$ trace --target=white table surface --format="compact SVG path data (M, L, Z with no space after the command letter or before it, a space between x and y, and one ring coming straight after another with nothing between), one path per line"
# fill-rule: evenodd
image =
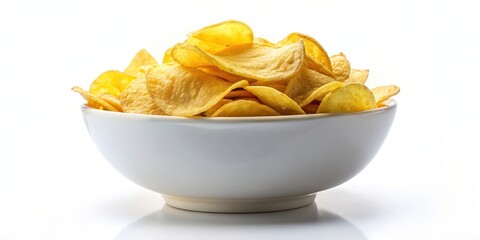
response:
M98 1L10 1L0 3L0 190L0 239L228 239L463 239L480 239L480 175L478 98L480 89L478 70L480 55L478 23L480 19L475 1L457 1L451 3L422 1L247 1L243 3L221 1L180 1L160 3L156 1ZM137 186L116 172L103 158L92 143L84 126L79 107L83 100L69 89L76 84L87 88L92 79L104 70L124 68L138 49L145 47L161 60L164 49L184 39L185 34L194 29L229 18L243 20L251 25L257 35L276 41L291 32L304 32L317 38L331 55L343 50L355 68L370 68L369 86L396 84L403 90L396 98L398 107L396 120L383 147L367 168L350 181L336 188L318 193L315 205L291 211L262 214L211 214L182 211L165 206L160 195Z

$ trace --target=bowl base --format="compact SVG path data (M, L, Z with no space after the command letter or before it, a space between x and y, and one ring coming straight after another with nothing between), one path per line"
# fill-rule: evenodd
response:
M226 213L250 213L267 212L287 210L303 207L311 204L315 200L316 194L310 194L290 197L276 198L246 199L210 199L174 196L162 194L164 199L167 204L173 207L186 210L203 212Z

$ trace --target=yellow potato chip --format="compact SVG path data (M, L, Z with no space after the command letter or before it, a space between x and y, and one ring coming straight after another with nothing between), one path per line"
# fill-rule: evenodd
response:
M319 87L312 92L311 93L308 97L299 104L302 108L303 107L307 105L316 100L321 101L325 98L327 94L336 89L343 86L345 84L341 83L343 82L333 81Z
M96 95L100 95L106 93L110 94L114 96L119 96L128 84L135 79L135 77L125 73L115 70L111 70L103 73L96 79L91 83L89 91Z
M103 100L109 104L117 109L118 111L123 112L123 109L120 102L119 98L110 94L106 93L99 96L99 98Z
M382 86L376 87L372 89L371 90L375 98L377 105L381 105L383 102L396 95L400 92L400 88L398 86L392 85L388 85L386 86Z
M228 99L221 99L219 102L205 112L204 115L207 117L209 117L215 113L218 109L224 105L233 101L234 100Z
M221 45L237 45L249 43L253 43L253 32L251 28L246 24L242 22L233 20L229 20L208 26L193 32L188 35L189 37L198 39L207 42L215 43Z
M279 84L275 84L276 82L271 83L273 82L255 81L257 82L251 83L250 82L250 86L264 86L276 89L277 90L280 92L284 93L286 89L286 85Z
M301 106L304 106L310 102L305 102L315 90L320 87L326 84L334 81L334 79L330 77L308 68L305 65L298 74L291 78L285 90L285 94L291 98ZM313 101L314 99L309 100Z
M169 115L190 117L201 113L208 110L216 104L226 95L234 89L243 87L248 85L248 81L244 80L232 84L217 77L209 75L199 70L178 65L170 67L158 66L148 69L146 73L147 88L155 103L162 111Z
M166 115L163 111L156 106L153 100L149 94L147 90L146 80L144 75L141 75L135 80L127 86L119 98L124 112L141 114L158 115Z
M141 49L134 57L128 67L125 69L124 73L134 76L138 76L140 67L150 65L157 64L157 62L153 56L145 49Z
M346 57L344 53L340 53L332 56L331 55L330 60L332 64L332 70L335 75L335 79L338 81L343 81L349 77L350 73L350 64Z
M119 110L96 95L77 86L76 86L71 89L71 90L78 93L86 100L87 100L87 106L98 109L103 110L115 111L118 112Z
M226 72L247 78L264 81L281 81L287 79L295 74L299 69L302 64L304 56L304 49L302 40L295 43L276 48L255 44L248 48L241 47L235 50L227 49L230 51L224 51L216 55L208 53L193 45L183 44L176 44L172 50L172 58L177 62L184 66L196 68L201 67L214 66Z
M306 114L297 103L286 95L284 93L280 92L273 88L262 86L248 86L243 88L254 94L261 102L270 107L281 114L285 115Z
M305 34L299 33L292 33L278 43L278 45L282 46L286 44L289 44L294 43L301 39L304 41L306 55L311 58L315 59L329 70L332 70L332 66L330 60L327 53L321 45L313 38Z
M349 83L330 92L321 102L317 111L317 113L335 113L350 112L354 112L372 109L376 108L375 98L373 94L365 85L358 83Z
M215 113L210 116L213 117L239 117L260 116L276 116L281 115L273 109L265 105L259 103L255 101L245 100L237 100L239 101L234 101L226 104L219 108Z
M349 76L345 81L344 79L344 83L360 83L364 84L368 78L369 74L369 70L360 70L352 69L350 72Z

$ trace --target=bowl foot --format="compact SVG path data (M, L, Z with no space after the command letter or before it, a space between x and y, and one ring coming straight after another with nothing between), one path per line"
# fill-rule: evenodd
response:
M247 199L209 199L201 198L183 197L167 195L162 195L167 204L173 207L186 210L204 212L227 213L244 213L267 212L286 210L303 207L312 203L315 199L316 194L310 194L290 197L278 198Z

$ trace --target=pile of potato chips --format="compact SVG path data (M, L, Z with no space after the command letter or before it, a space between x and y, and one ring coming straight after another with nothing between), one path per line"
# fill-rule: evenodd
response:
M93 81L88 92L77 86L71 89L86 98L89 107L106 110L142 114L181 116L188 117L196 116L215 117L265 116L352 112L368 110L383 106L384 102L399 92L399 88L393 85L383 86L370 89L364 85L370 71L352 69L345 55L341 53L329 57L321 45L312 37L299 33L292 33L276 44L262 38L255 38L252 29L243 22L231 20L205 27L189 34L186 40L166 50L161 65L144 49L140 50L123 72L114 70L106 71Z

